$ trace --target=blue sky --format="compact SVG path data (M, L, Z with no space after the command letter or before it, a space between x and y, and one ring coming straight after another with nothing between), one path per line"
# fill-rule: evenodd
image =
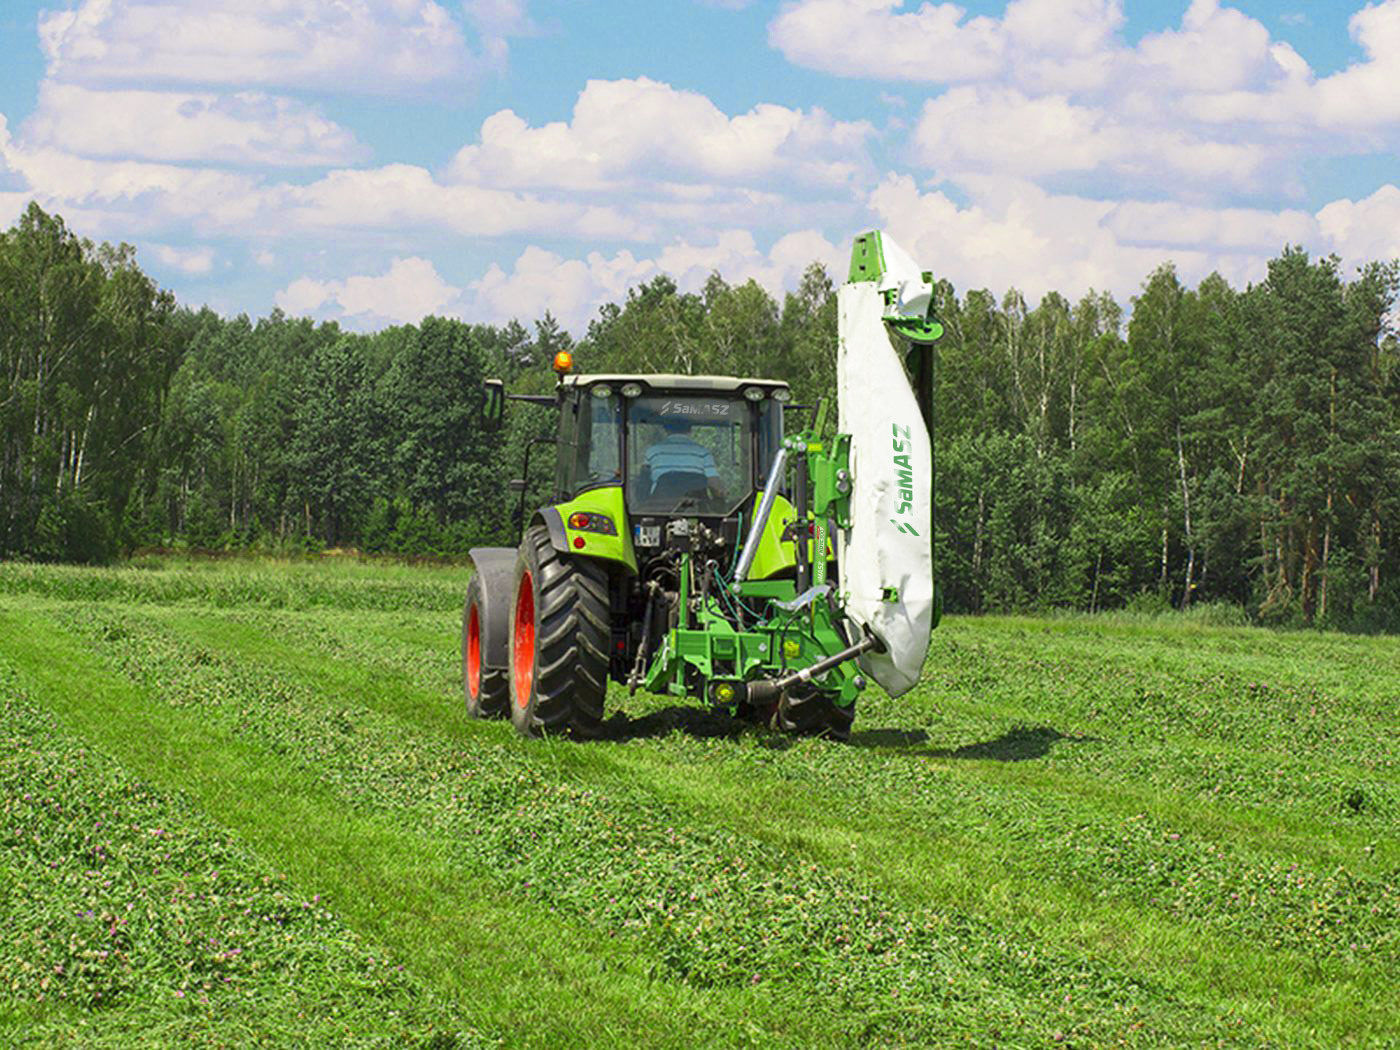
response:
M257 315L280 308L365 330L435 312L494 322L552 311L579 335L600 304L663 271L693 289L712 271L782 291L815 259L840 270L852 234L879 226L956 287L1079 295L1093 287L1127 300L1154 266L1170 258L1192 282L1215 270L1242 285L1288 242L1339 255L1347 266L1400 255L1400 1L969 0L962 5L898 0L688 0L594 3L530 0L8 0L0 9L0 224L35 198L87 236L136 244L142 265L186 303Z

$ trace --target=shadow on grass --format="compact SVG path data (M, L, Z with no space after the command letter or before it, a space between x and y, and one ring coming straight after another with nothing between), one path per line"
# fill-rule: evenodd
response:
M849 742L853 747L880 749L912 748L927 741L929 736L926 731L919 729L882 729L860 730L853 731Z
M697 739L736 738L753 725L722 710L676 705L634 719L621 712L615 713L603 723L601 739L612 741L622 741L663 737L675 731Z
M696 739L736 739L748 732L756 734L762 746L780 750L788 747L802 737L772 731L754 721L733 715L722 709L677 705L634 718L618 711L604 722L600 739L616 742L664 737L676 731ZM875 729L853 732L850 743L854 746L869 748L906 748L927 740L927 733L921 730Z
M848 745L857 748L901 751L918 757L1009 762L1034 760L1046 756L1055 743L1062 740L1089 741L1092 737L1071 737L1045 726L1031 728L1022 726L1013 728L994 739L951 748L928 748L919 746L929 741L928 733L921 729L878 728L853 732ZM720 709L676 705L635 718L618 711L604 722L601 739L616 742L663 737L678 732L695 739L736 739L748 731L756 732L764 746L782 750L795 743L796 737L774 732Z
M931 757L953 759L991 760L1003 762L1020 762L1041 758L1048 754L1055 743L1062 740L1089 740L1085 737L1069 737L1050 727L1042 726L1033 728L1021 726L1013 728L995 739L965 745L952 749L931 749L923 753Z
M1088 742L1096 738L1084 736L1069 736L1047 726L1031 727L1017 726L993 739L963 745L956 748L930 748L918 746L927 742L928 734L922 730L877 729L853 733L851 746L898 750L917 757L962 760L989 760L1001 762L1022 762L1041 758L1049 754L1054 744L1060 741Z

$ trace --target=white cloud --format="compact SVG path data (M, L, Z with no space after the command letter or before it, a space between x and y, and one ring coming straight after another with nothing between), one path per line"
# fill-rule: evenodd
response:
M866 202L875 224L961 291L985 286L998 294L1017 286L1033 303L1051 289L1075 298L1093 287L1127 301L1156 266L1170 258L1188 283L1218 271L1238 288L1264 277L1266 260L1288 244L1298 243L1318 253L1337 251L1348 265L1400 255L1400 190L1390 185L1363 201L1336 201L1319 211L1218 208L1159 201L1105 200L1048 192L1019 178L969 178L964 185L971 200L960 204L940 191L921 191L910 176L889 174L870 193ZM765 249L748 230L729 229L708 238L677 238L648 253L626 250L570 257L534 245L524 248L509 267L493 264L462 290L444 281L426 258L396 259L385 274L332 280L300 278L279 292L276 304L290 313L383 322L414 320L428 313L448 313L496 323L552 312L568 330L581 335L604 302L623 302L628 290L664 272L684 291L698 291L715 271L732 285L753 279L778 296L795 286L808 265L818 260L839 278L850 245L810 229L787 234Z
M964 19L965 11L953 3L923 3L915 12L903 13L904 0L802 0L786 5L769 26L769 42L796 64L840 75L953 83L992 77L1005 67L1005 42L996 20L983 17Z
M111 161L87 159L52 148L20 146L13 142L0 144L0 154L11 169L21 176L29 196L39 199L45 207L59 210L71 225L95 236L126 237L133 233L178 229L245 231L256 223L266 204L262 181L255 176L219 170L135 161Z
M621 251L609 258L595 251L582 259L569 259L535 246L529 246L520 255L509 273L493 263L484 275L469 286L475 301L474 316L501 323L512 318L536 318L548 310L569 330L581 333L602 302L622 300L628 288L649 279L658 272L652 261L636 259L629 251Z
M1101 107L1077 104L1063 94L1031 97L1012 87L955 87L926 103L913 136L914 156L945 178L965 173L994 173L1032 178L1066 172L1109 173L1149 182L1186 178L1244 186L1258 185L1274 152L1258 143L1211 140L1184 128L1131 122Z
M365 320L414 323L431 314L452 313L462 291L444 281L429 260L419 257L395 258L385 273L373 276L357 275L342 280L318 281L308 277L298 278L277 294L275 300L278 307L295 316L312 315L338 315Z
M274 299L276 306L291 316L315 316L326 304L334 302L339 282L323 282L307 277L301 277L291 282L288 286L277 293Z
M203 275L212 272L215 256L214 250L206 246L200 246L185 248L161 244L153 244L149 246L160 263L189 275Z
M1367 6L1350 19L1349 26L1352 35L1366 54L1366 59L1317 82L1316 89L1318 123L1323 125L1372 126L1400 121L1400 0L1386 0L1380 3Z
M351 228L391 230L416 229L446 230L465 235L493 236L532 231L596 238L627 239L646 236L643 226L610 205L593 205L570 199L548 200L532 195L478 186L440 183L425 169L413 165L395 164L373 169L350 169L335 171L307 186L281 186L278 195L285 208L284 217L294 228L324 230Z
M1359 202L1346 199L1333 202L1320 210L1318 220L1322 232L1332 246L1342 257L1355 263L1372 260L1400 260L1400 189L1394 184L1387 184Z
M796 0L784 7L769 26L769 41L793 63L844 76L952 84L1010 77L1022 83L1057 91L1103 84L1111 72L1112 38L1124 21L1120 0L1011 0L1000 19L984 16L968 17L964 8L952 3L923 3L908 12L904 0Z
M547 308L569 330L581 334L603 303L623 301L628 290L662 273L672 276L682 291L698 291L712 272L718 272L733 285L753 279L777 295L795 286L803 271L815 260L835 268L844 253L816 231L804 230L780 238L766 253L746 231L730 230L703 244L678 239L664 247L654 258L639 258L628 250L609 256L596 252L572 260L535 246L524 249L509 273L494 263L470 288L474 300L469 314L496 322L541 316Z
M149 85L154 83L268 85L376 92L409 89L470 74L475 62L460 27L446 9L431 0L213 0L188 5L148 0L84 0L74 9L44 12L39 19L40 43L47 58L50 76L85 83L131 82Z
M844 75L950 86L926 102L911 142L912 156L944 178L986 173L1040 179L1071 173L1092 175L1106 193L1116 181L1180 196L1184 181L1195 195L1210 195L1216 186L1274 196L1300 194L1303 158L1393 150L1400 117L1400 0L1371 4L1353 16L1349 26L1365 57L1339 73L1318 79L1303 58L1259 21L1217 0L1191 0L1178 27L1147 35L1131 46L1121 38L1123 15L1120 0L1012 0L998 17L971 17L954 5L926 3L912 9L902 0L797 0L783 8L770 25L770 40L793 62Z
M257 174L153 162L83 158L51 147L36 147L0 139L0 159L21 177L32 195L96 236L118 236L175 229L264 239L369 231L397 237L406 234L489 236L545 232L594 239L644 239L651 234L646 224L605 203L594 204L565 197L553 200L514 191L442 183L421 167L399 163L370 169L340 169L306 184L272 180Z
M1033 185L1015 180L978 185L971 203L963 208L941 192L921 194L908 176L888 176L871 195L870 206L880 218L879 224L908 252L961 289L984 287L1000 292L1014 285L1034 300L1053 288L1069 296L1090 287L1123 294L1160 260L1160 252L1138 252L1121 248L1102 222L1112 210L1112 203L1051 196Z
M38 109L24 125L25 141L85 156L179 162L197 161L244 166L344 164L366 153L349 132L304 103L253 92L220 95L207 93L163 92L130 89L98 90L47 80L41 84Z
M22 191L14 191L4 188L13 185L22 185L24 181L22 175L12 169L9 159L11 143L7 120L4 114L0 112L0 229L8 228L20 215L32 195Z
M970 180L970 202L961 206L940 191L921 193L910 177L890 175L872 192L869 203L884 228L907 250L961 290L984 287L999 293L1014 285L1034 301L1051 289L1074 298L1090 289L1112 291L1121 301L1136 293L1142 279L1164 260L1173 259L1184 281L1195 283L1217 270L1238 288L1264 277L1266 260L1293 242L1319 253L1337 252L1348 266L1400 254L1400 189L1389 185L1365 200L1333 202L1314 215L1299 210L1216 209L1172 203L1100 200L1048 192L1018 179Z
M463 0L462 5L469 19L480 31L482 38L482 49L486 63L498 69L503 66L508 55L508 37L534 35L539 31L526 9L525 0Z
M818 232L809 230L792 233L780 238L767 252L761 251L751 233L732 230L721 233L712 244L692 244L680 240L667 246L658 254L657 263L660 270L673 276L682 290L698 290L712 272L719 272L729 283L738 284L752 279L776 294L795 285L806 267L814 261L822 262L834 271L844 253Z
M1264 256L1275 254L1288 244L1319 243L1321 231L1317 217L1301 210L1270 211L1265 209L1211 208L1171 202L1146 202L1129 200L1115 205L1104 221L1120 243L1155 248L1165 252L1204 245L1231 252L1244 252Z
M1266 85L1276 80L1286 69L1275 57L1273 43L1266 26L1237 10L1220 7L1219 0L1194 0L1183 17L1181 28L1150 35L1142 39L1137 48L1137 62L1154 84L1163 88L1202 92L1227 92Z
M765 103L737 116L727 116L706 96L645 78L589 81L577 98L571 120L532 127L510 109L495 113L482 124L479 142L462 148L449 169L456 180L487 185L543 187L596 191L652 182L659 177L687 183L771 182L776 179L831 186L848 185L868 169L864 146L874 129L866 122L838 122L819 109L804 111Z
M1179 27L1148 35L1130 47L1118 36L1124 20L1120 0L1011 0L1001 18L969 17L954 4L925 4L905 12L905 0L794 0L770 23L770 40L791 62L841 75L936 84L975 84L1022 89L1031 96L1066 94L1129 118L1180 127L1186 120L1286 127L1296 135L1309 126L1318 131L1393 125L1400 117L1400 0L1380 0L1353 14L1348 27L1366 57L1338 73L1319 79L1292 46L1273 39L1263 23L1216 0L1192 0Z

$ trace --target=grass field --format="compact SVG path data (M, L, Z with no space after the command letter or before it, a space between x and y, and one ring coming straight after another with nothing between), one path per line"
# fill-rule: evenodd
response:
M936 632L923 686L899 701L868 692L850 746L745 731L719 714L617 693L606 742L521 741L506 723L468 722L461 706L457 646L464 571L339 563L215 562L89 570L0 564L0 1045L713 1046L1400 1046L1400 639L1271 632L1161 618L949 619Z

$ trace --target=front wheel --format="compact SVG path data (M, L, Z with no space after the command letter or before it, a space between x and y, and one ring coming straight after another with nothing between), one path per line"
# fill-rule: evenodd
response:
M594 737L601 732L611 630L608 578L602 568L585 558L564 556L552 547L547 529L536 524L527 530L515 562L509 657L511 719L522 735L571 731L575 736Z

